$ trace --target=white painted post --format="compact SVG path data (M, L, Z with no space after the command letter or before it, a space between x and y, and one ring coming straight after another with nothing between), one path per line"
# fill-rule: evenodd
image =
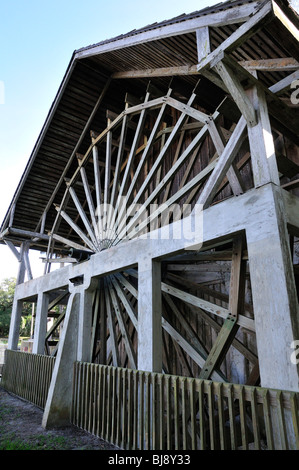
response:
M8 349L13 350L17 350L18 348L18 344L20 329L21 316L23 307L23 301L19 300L15 297L13 302L12 313L11 317L9 334L8 343Z
M99 281L97 280L91 282L90 286L87 288L83 288L80 295L79 317L78 332L78 345L77 360L84 362L91 362L91 351L92 323L92 307L95 289Z
M150 258L147 258L138 263L138 369L153 372L162 372L162 319L161 280L161 267L160 263Z
M80 290L75 288L71 294L68 301L66 313L54 368L50 385L42 422L42 427L47 428L70 425L70 416L72 400L73 365L77 358L78 328L80 301Z
M254 87L248 91L248 96L256 112L257 118L257 125L253 126L248 126L248 136L250 148L252 168L255 187L258 187L271 182L275 184L280 185L279 177L276 160L274 144L268 112L268 109L264 92L259 87Z
M267 186L272 189L272 201L269 200L267 208L267 216L260 214L255 223L248 225L246 232L252 292L254 309L256 334L261 382L261 386L298 391L299 387L299 366L291 362L291 341L299 339L298 316L298 306L292 262L289 246L286 222L284 218L284 208L281 190L272 184Z
M48 308L49 304L49 294L42 292L37 295L38 296L36 308L36 315L34 331L34 339L32 352L35 354L44 354L45 350L45 340L47 329Z

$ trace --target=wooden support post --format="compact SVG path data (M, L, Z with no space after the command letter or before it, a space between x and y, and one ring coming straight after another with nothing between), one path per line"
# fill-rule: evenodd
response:
M36 316L34 332L34 337L33 348L32 352L35 354L44 354L45 350L45 342L47 330L47 322L49 302L49 294L42 292L38 294L36 310Z
M280 189L272 184L267 186L271 188L272 200L267 203L267 211L270 215L264 223L261 215L256 217L256 222L249 225L246 231L248 254L255 321L257 344L261 381L261 386L298 391L299 383L299 365L291 362L291 343L299 338L298 311L298 304L286 222L284 213L285 209Z
M161 267L160 263L149 258L147 258L138 264L138 369L153 372L162 372L162 310L161 287Z
M50 385L42 422L42 426L45 428L64 426L68 426L70 422L70 415L72 399L73 365L77 358L77 347L80 300L80 290L75 287L69 298L65 317L54 368Z
M199 64L201 60L206 58L211 51L210 43L209 28L210 27L206 26L196 30L197 53L198 57L198 62Z
M79 312L78 329L78 341L77 360L84 362L91 362L91 347L90 349L92 330L92 307L94 296L95 290L98 284L98 280L92 280L87 288L83 287L80 296Z
M95 313L95 317L97 316L98 322L100 318L100 353L99 357L101 365L102 364L106 364L107 360L107 312L105 308L105 300L104 283L101 279L100 286L100 303L99 307L100 311L98 316L96 311Z
M252 169L255 187L258 187L270 182L280 185L273 139L265 95L262 89L258 87L254 87L250 90L248 90L248 94L257 115L257 125L253 127L248 127L248 136L250 148Z
M24 254L25 248L25 243L22 243L21 247L20 248L19 265L16 283L16 285L22 284L24 282L26 270Z
M15 350L19 349L18 348L18 344L20 329L21 318L23 306L23 301L21 300L17 300L15 296L13 303L12 312L11 318L8 342L8 349Z

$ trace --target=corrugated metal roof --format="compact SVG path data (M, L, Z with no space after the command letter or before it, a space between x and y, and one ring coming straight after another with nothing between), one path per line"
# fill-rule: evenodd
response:
M211 14L219 11L226 10L234 7L239 6L246 4L255 3L255 0L227 0L229 1L219 3L215 5L187 14L184 13L171 19L166 20L159 22L154 23L138 29L135 29L125 34L122 34L112 38L104 40L89 46L83 47L75 51L76 53L83 51L102 45L114 42L120 39L127 38L131 36L137 35L144 32L149 31L160 28L165 26L183 22L192 19ZM262 4L265 0L261 0L260 3Z

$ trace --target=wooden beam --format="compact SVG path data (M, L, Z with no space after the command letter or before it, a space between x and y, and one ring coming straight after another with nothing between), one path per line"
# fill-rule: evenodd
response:
M62 210L61 211L59 207L56 207L56 209L60 214L61 216L70 226L79 236L93 252L96 252L97 250L96 246L95 246L80 228L71 218L66 212Z
M218 56L217 56L211 64L211 68L215 69L220 76L224 83L247 122L250 127L256 126L257 122L255 111L240 81L231 68L222 61L223 53L222 53Z
M275 84L268 88L273 93L277 94L282 93L286 90L291 86L292 82L299 79L299 70L296 70L296 71L279 81Z
M161 284L162 291L174 296L194 306L204 310L217 316L226 319L229 313L229 310L197 297L193 295L180 290L163 282ZM242 315L239 315L237 322L241 326L251 331L255 331L254 322L253 320Z
M246 125L245 117L241 117L232 134L216 165L205 186L199 198L198 203L203 205L203 208L206 208L212 201L218 189L218 187L222 180L225 176L239 149L245 137Z
M267 2L264 6L253 15L234 32L220 45L204 59L198 64L198 71L200 72L206 68L210 68L210 66L213 61L218 54L222 52L227 52L231 51L235 49L242 43L249 38L265 25L266 22L270 21L273 17L273 11L271 2Z
M229 182L234 195L238 196L244 192L242 181L239 173L237 168L232 163L227 172L227 178ZM222 133L218 128L215 121L211 120L208 125L209 129L209 132L218 154L220 156L224 150L226 142Z
M87 251L91 253L95 252L94 251L87 248L83 245L81 245L68 239L57 234L53 234L50 234L50 238L52 238L70 247L80 250Z
M99 248L98 242L95 235L92 227L81 204L77 195L73 187L69 187L69 191L80 216L81 220L82 220L91 240L93 241L94 246Z
M128 70L112 73L112 79L142 78L161 77L197 75L203 72L202 69L199 73L197 64L191 64L185 65L178 66L157 68L137 69ZM292 58L280 58L276 59L267 59L240 61L237 63L249 71L253 70L270 72L279 71L296 71L299 67L299 62ZM199 62L206 57L204 56L199 58ZM208 72L205 69L205 74Z
M210 40L209 28L210 27L206 26L196 30L196 39L197 49L198 63L203 59L205 59L211 51Z
M198 75L197 64L189 64L191 65L176 66L172 67L152 68L143 69L135 70L129 70L118 72L113 73L112 76L113 79L139 78L163 77L174 76L194 75Z
M298 70L299 66L299 62L291 57L286 58L264 59L253 60L239 61L239 65L250 71L250 70L254 70L264 72L287 71L293 71Z

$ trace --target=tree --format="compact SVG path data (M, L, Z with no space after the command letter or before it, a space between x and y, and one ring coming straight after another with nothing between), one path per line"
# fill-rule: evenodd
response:
M8 336L11 315L13 300L16 282L16 278L7 278L2 281L0 285L0 336Z

